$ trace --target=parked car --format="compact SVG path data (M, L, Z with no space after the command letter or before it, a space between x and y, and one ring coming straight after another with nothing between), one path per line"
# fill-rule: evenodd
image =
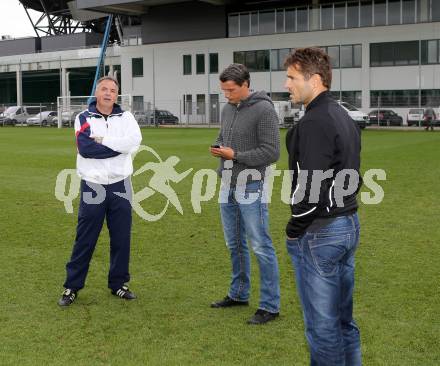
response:
M178 124L179 120L178 117L177 117L170 112L166 110L155 110L153 115L152 111L146 114L148 115L148 120L149 120L151 124Z
M12 106L7 108L4 112L0 114L0 122L3 126L7 125L11 125L13 126L17 124L21 124L26 123L26 119L30 117L26 109L26 107L18 106Z
M53 111L44 111L37 114L32 117L27 118L26 123L28 126L33 125L35 125L48 126L52 124L53 118L57 116L57 112Z
M148 124L148 120L147 113L142 111L135 111L133 114L135 118L139 125L143 125Z
M368 115L358 109L349 103L338 100L337 102L346 110L349 115L358 125L361 129L364 129L367 125L371 124L370 123Z
M419 122L421 126L426 126L429 121L434 121L434 123L436 122L437 118L437 116L433 108L415 108L414 109L410 109L407 115L407 122L408 126L419 126Z
M373 124L381 126L381 125L386 126L402 126L403 124L403 118L397 114L397 113L392 110L386 109L381 109L377 110L374 110L370 111L369 115L370 124Z
M61 119L62 117L62 125L65 126L73 127L76 117L80 112L81 111L63 111L62 114ZM58 126L58 115L56 115L52 120L52 125L54 126Z

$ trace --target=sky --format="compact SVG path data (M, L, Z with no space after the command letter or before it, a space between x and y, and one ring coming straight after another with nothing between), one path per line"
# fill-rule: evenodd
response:
M27 16L24 8L18 0L0 0L0 36L9 35L15 38L25 37L30 36L36 36L30 21ZM31 17L35 19L40 13L36 12L32 12Z

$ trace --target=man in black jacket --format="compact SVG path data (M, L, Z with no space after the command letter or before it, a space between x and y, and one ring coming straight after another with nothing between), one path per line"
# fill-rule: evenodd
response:
M354 279L354 254L359 241L359 226L356 195L361 183L359 172L360 162L360 131L355 123L337 102L333 100L329 92L332 74L329 57L322 50L315 48L298 49L286 59L287 78L285 86L291 94L293 103L303 103L306 108L305 114L295 129L288 132L286 142L289 158L289 168L293 173L291 207L291 217L286 228L288 251L294 264L298 292L303 309L307 339L309 344L312 365L334 366L338 365L355 366L361 365L361 358L359 330L352 316Z

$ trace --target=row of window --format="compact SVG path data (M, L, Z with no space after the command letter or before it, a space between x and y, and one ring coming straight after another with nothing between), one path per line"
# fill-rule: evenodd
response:
M214 73L218 73L218 53L209 53L209 72L210 74ZM205 54L196 54L196 74L205 74ZM192 55L183 55L183 75L192 75Z
M228 23L229 37L240 37L254 35L311 31L390 25L440 21L440 1L436 0L431 1L427 0L354 0L350 1L341 1L328 4L266 10L251 12L231 13L228 17Z
M418 89L413 89L411 90L390 90L370 91L370 107L374 108L377 107L437 107L440 105L440 89L424 89L419 91Z
M284 62L289 53L295 49L284 48L284 49L263 50L243 51L237 51L233 53L233 57L234 63L240 63L245 65L250 72L267 71L280 71L284 70ZM340 46L326 46L320 47L330 56L333 68L357 68L362 67L362 45L342 45Z
M410 41L396 42L376 43L370 44L370 66L374 67L381 66L394 66L428 64L436 64L440 63L440 56L439 52L440 48L440 40L424 40L420 41Z

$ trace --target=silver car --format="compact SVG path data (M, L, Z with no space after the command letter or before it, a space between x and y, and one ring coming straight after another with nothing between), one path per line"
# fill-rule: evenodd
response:
M57 116L57 112L53 111L43 111L27 119L26 122L28 126L35 125L48 126L52 124L52 121L55 116Z

